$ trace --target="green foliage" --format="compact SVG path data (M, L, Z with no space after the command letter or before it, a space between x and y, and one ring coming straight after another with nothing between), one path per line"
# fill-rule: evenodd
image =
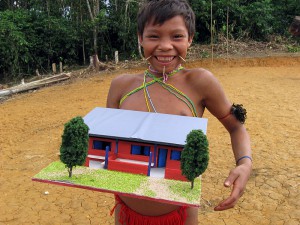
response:
M208 145L208 141L205 134L200 130L192 130L187 136L186 143L182 152L181 157L181 167L182 173L190 182L191 180L191 186L193 189L194 179L203 173L206 169L208 165L209 158Z
M50 69L51 63L58 63L60 58L66 59L65 63L73 63L77 61L77 52L76 47L78 44L78 38L76 29L72 29L72 24L68 22L65 18L57 18L48 16L44 13L19 9L17 10L0 12L0 58L2 59L0 65L0 81L18 80L34 74L35 70L38 69L43 72L46 69Z
M109 59L113 59L114 51L118 50L120 60L127 59L138 59L136 17L141 0L135 1L113 1L99 0L99 12L93 22L90 17L86 1L82 0L77 1L67 0L51 0L44 1L36 0L0 1L0 82L18 81L22 78L26 78L35 74L36 68L42 73L51 72L51 63L58 63L61 59L64 65L85 64L90 55L94 54L94 44L93 29L97 29L97 37L98 53L100 60L104 60L107 54ZM209 43L211 38L211 17L213 21L214 44L218 42L218 36L226 36L228 30L230 38L239 39L254 39L258 41L265 41L271 36L284 35L289 37L288 28L294 17L300 14L300 7L299 0L263 0L251 1L229 0L212 0L212 16L211 12L211 1L197 0L189 0L196 16L196 31L194 39L194 43ZM93 1L89 1L93 7Z
M79 165L83 165L85 161L87 156L88 146L88 142L89 138L88 133L89 128L84 122L83 118L79 116L72 119L67 123L65 125L64 131L62 137L62 141L60 149L60 160L65 164L68 169L70 178L72 175L72 167Z
M120 59L127 59L133 56L138 55L137 42L137 26L136 17L138 10L139 5L138 1L111 1L107 9L108 14L107 21L109 25L108 34L109 35L111 51L119 50L120 55Z
M300 7L299 0L271 0L273 11L274 20L272 26L274 27L273 29L274 33L281 35L286 35L288 32L288 28L290 25L294 17L300 15Z
M30 41L26 37L24 30L28 29L28 25L30 18L25 10L19 10L14 12L8 11L0 12L0 56L1 60L0 69L0 80L4 79L8 73L13 74L15 78L19 75L20 71L20 67L24 66L29 63L32 59L30 55L30 49L31 45Z
M273 9L270 0L262 0L258 1L254 1L249 4L241 6L241 12L243 12L243 17L241 20L241 24L243 24L243 31L246 37L249 37L253 39L261 40L267 39L268 35L272 33L273 26L272 25L274 20L273 13Z
M291 53L300 52L300 46L287 45L287 48L288 52L293 52Z
M287 29L292 20L293 17L300 14L300 7L299 0L259 0L255 1L221 0L214 0L212 6L212 17L216 34L220 34L227 32L227 12L228 14L228 28L230 36L236 38L251 38L259 41L266 40L270 34L278 34L282 35L287 33ZM195 12L196 16L196 42L210 42L211 25L210 23L211 17L211 5L209 1L190 0L191 5Z

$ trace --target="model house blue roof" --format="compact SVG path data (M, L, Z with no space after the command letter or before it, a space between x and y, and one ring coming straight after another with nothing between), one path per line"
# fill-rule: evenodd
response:
M160 145L185 146L186 136L191 130L200 129L206 134L207 124L207 119L201 118L183 116L166 114L144 112L128 110L105 108L98 107L94 109L84 117L84 121L89 128L89 135L95 137L109 138L116 139L140 142L162 144Z

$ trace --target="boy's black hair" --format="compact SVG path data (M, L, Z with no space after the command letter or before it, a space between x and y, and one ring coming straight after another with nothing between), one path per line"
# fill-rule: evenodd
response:
M186 27L188 31L189 37L193 36L195 32L195 16L193 11L186 0L146 0L139 10L137 19L138 33L139 35L143 35L144 29L147 23L151 22L155 25L157 24L161 25L166 21L174 17L179 15L183 17Z

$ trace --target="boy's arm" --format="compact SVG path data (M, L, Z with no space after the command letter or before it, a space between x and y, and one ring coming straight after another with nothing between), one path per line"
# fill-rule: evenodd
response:
M236 161L242 157L247 156L251 157L251 153L250 140L249 136L245 128L241 122L236 119L234 115L230 114L230 112L232 105L226 97L224 92L220 84L214 76L210 72L206 71L204 82L202 80L202 85L205 84L205 88L201 90L205 90L203 98L204 99L203 103L206 108L216 117L217 117L230 134L232 148L234 155ZM231 170L229 175L225 181L224 184L225 187L229 187L233 186L233 188L230 196L215 207L215 210L225 210L234 207L238 200L242 195L244 191L252 169L252 161L248 158L244 158L239 161L237 166Z
M231 195L226 199L220 203L215 208L215 210L219 211L228 209L234 207L238 200L242 195L245 189L246 185L251 173L252 167L252 163L251 159L247 158L241 158L247 156L251 157L250 138L245 128L233 115L229 115L229 116L221 120L221 122L228 131L230 135L231 139L232 147L235 159L235 161L239 160L239 161L235 168L230 171L229 175L225 181L224 184L225 187L233 187L232 190Z
M122 84L122 80L124 80L125 79L121 76L112 80L109 90L107 98L106 107L109 108L119 108L120 98L121 100L123 88Z

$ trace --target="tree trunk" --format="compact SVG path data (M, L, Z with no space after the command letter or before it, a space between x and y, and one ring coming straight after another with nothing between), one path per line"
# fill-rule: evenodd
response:
M86 59L85 44L85 40L83 37L82 42L82 47L83 61L84 65L86 65ZM80 1L80 21L82 25L83 23L83 14L81 4L81 0Z
M72 166L68 168L69 176L70 179L72 176L72 169L73 167Z
M53 76L49 77L39 80L34 81L20 85L5 89L0 91L0 97L8 96L14 94L23 92L39 88L51 84L68 79L70 79L71 76L70 73L63 73Z
M94 24L93 33L93 42L94 54L94 58L97 57L97 60L94 60L94 63L98 63L95 66L96 70L98 71L100 66L98 62L99 62L98 57L98 53L97 36L98 32L97 30L97 26L98 25ZM93 10L92 12L91 6L89 0L86 0L88 9L90 16L90 17L93 23L95 21L95 17L99 14L99 1L95 0L92 0L93 4Z
M191 189L195 188L194 187L194 178L191 182Z

